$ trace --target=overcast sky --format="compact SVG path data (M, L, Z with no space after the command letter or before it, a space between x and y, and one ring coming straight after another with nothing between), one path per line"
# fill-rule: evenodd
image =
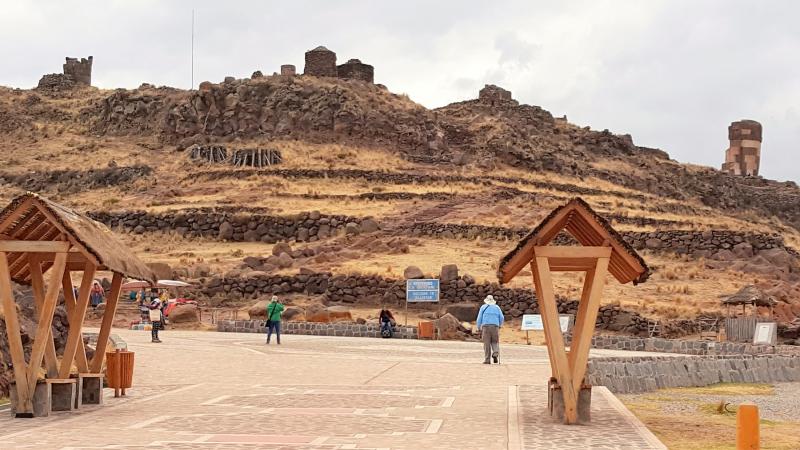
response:
M93 83L101 88L136 87L142 82L186 88L190 86L191 9L195 10L195 85L204 80L220 81L227 75L246 77L257 69L269 74L288 62L302 71L304 51L322 44L337 52L339 63L355 57L374 66L376 81L430 108L477 96L477 91L487 82L509 88L520 102L538 105L577 124L632 135L636 144L664 149L675 159L720 168L727 145L727 127L731 121L747 118L763 123L762 175L773 179L800 179L800 51L800 1L653 1L498 1L284 1L180 1L130 0L34 1L0 0L0 85L32 88L43 73L60 72L64 56L94 56Z

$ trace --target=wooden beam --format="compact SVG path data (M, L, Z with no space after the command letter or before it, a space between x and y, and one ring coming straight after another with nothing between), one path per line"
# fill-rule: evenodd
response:
M538 246L534 248L534 255L537 257L560 258L590 258L594 259L604 257L609 258L612 251L611 247L585 246Z
M27 198L10 214L0 224L0 230L4 230L10 226L16 220L21 216L30 210L31 203L32 199Z
M71 369L72 362L76 360L76 354L83 346L82 328L85 315L88 307L91 290L96 268L92 263L88 262L84 266L83 276L78 297L74 302L71 310L68 315L69 319L69 332L59 372L59 378L69 378ZM89 372L84 349L83 361L86 366L82 368L77 364L79 372ZM67 290L66 282L63 289ZM67 277L69 272L63 272ZM68 294L65 293L65 301ZM70 281L69 287L72 286Z
M536 257L536 265L539 281L537 294L540 299L540 305L545 305L545 309L542 313L542 318L545 325L545 332L549 350L552 354L558 372L557 377L564 400L565 414L564 424L573 424L577 422L577 395L575 391L567 357L563 336L561 332L556 301L547 257Z
M122 274L114 272L111 288L106 298L106 305L96 347L95 353L90 365L90 373L100 373L104 360L107 345L114 319L121 289L122 283Z
M101 264L94 255L90 253L82 243L72 237L70 232L63 227L58 219L46 208L36 204L37 209L56 227L63 233L72 244L72 245L81 250L82 253L96 266L100 266Z
M535 259L530 265L533 278L536 296L540 314L543 318L547 305L542 301L541 294L542 290L541 283L539 276L539 272L536 266ZM552 353L550 349L550 342L548 338L549 334L548 329L549 324L543 321L543 326L545 330L545 343L547 347L547 352L551 370L551 377L558 379L558 368L556 364Z
M0 251L5 252L24 252L28 253L33 252L64 253L68 251L70 246L69 242L55 241L39 241L11 240L7 240L3 241L0 241Z
M74 250L67 253L67 264L77 263L84 264L90 260L82 253ZM53 262L56 254L54 253L44 253L40 255L40 260L44 262Z
M587 277L578 311L574 336L569 355L569 363L572 373L573 390L579 392L586 370L591 342L606 276L609 258L600 258L594 271Z
M13 294L12 286L6 253L0 251L0 299L2 303L10 354L12 360L17 392L17 403L15 407L18 414L33 414L32 396L29 389L24 351L21 336L20 326Z
M609 242L615 251L628 265L639 273L644 270L639 261L627 252L625 248L614 239L609 234L591 215L588 211L583 211L581 207L580 209L576 209L581 215L585 222L598 234L609 240Z
M43 275L41 268L40 254L29 254L27 258L31 277L31 285L37 313L40 313L43 309L45 293L45 289ZM45 363L48 377L58 377L58 360L52 333L52 328L47 337L47 341L45 349Z
M64 295L65 303L67 309L68 315L72 314L72 310L76 307L76 300L70 272L70 264L68 264L62 279L62 291ZM79 372L84 373L88 373L88 361L86 356L86 352L82 334L78 342L78 346L75 359Z
M38 376L38 371L41 366L48 338L51 332L52 321L58 298L58 294L61 289L60 283L65 267L66 257L66 253L60 253L57 257L53 265L42 308L39 313L39 317L37 331L33 342L29 364L27 369L29 396L33 396Z

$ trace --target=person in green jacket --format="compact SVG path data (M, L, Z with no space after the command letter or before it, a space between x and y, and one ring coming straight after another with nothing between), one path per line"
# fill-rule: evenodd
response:
M277 296L272 296L271 301L267 306L267 325L268 331L266 343L269 344L270 342L273 330L275 331L276 335L277 344L280 345L280 327L281 315L284 310L284 305L280 303Z

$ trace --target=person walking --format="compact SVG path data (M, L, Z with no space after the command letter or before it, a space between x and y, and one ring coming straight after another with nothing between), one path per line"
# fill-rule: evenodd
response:
M504 324L504 316L502 310L496 303L492 295L487 295L479 311L477 318L477 329L481 332L485 355L484 364L491 364L490 358L494 363L499 364L499 328Z
M159 330L163 329L163 324L164 316L161 308L162 306L161 302L157 297L153 299L149 306L149 317L151 324L151 337L153 343L160 343L162 342L159 337Z
M277 344L280 345L280 327L281 315L284 310L284 305L279 302L278 297L273 295L270 302L267 307L267 323L266 323L268 330L266 344L270 344L271 337L274 329L276 336Z

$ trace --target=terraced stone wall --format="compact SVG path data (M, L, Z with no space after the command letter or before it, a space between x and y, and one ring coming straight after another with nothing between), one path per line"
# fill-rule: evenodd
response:
M372 324L360 324L352 322L325 323L303 322L295 322L281 321L281 334L288 334L351 337L366 337L377 338L381 337L379 326ZM262 320L225 320L217 322L217 331L222 332L261 333L266 334L266 322ZM396 326L394 335L394 339L417 339L417 328L412 326Z

